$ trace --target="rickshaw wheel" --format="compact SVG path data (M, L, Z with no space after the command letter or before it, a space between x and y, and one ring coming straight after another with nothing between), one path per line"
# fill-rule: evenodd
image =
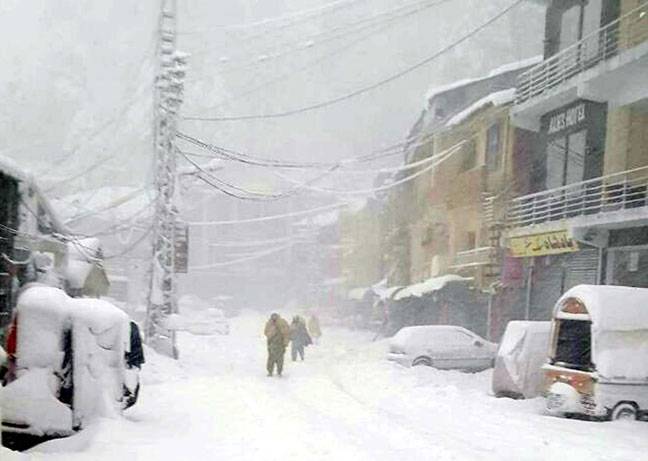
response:
M610 413L610 420L636 420L638 415L637 408L635 404L627 402L618 403Z

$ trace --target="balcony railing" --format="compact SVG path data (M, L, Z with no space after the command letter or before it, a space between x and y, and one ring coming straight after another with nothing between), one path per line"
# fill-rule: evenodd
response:
M640 168L572 184L558 188L519 197L511 200L507 213L507 223L509 227L522 227L581 216L589 216L623 210L635 209L648 206L648 167Z
M631 48L648 39L648 2L644 2L639 6L598 30L585 36L582 40L565 49L519 76L516 91L516 104L520 104L542 94L566 81L572 77L618 54L622 50Z
M482 247L460 252L456 254L453 267L457 268L473 266L486 265L490 263L492 259L492 256L495 250L491 247Z

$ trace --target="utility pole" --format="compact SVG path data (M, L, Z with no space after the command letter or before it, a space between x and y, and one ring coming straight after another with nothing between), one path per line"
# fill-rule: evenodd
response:
M177 161L175 141L179 108L182 102L186 64L186 56L176 50L176 0L161 0L157 50L158 66L155 87L154 112L155 186L156 194L153 227L153 249L151 271L151 282L148 301L145 330L147 343L160 353L178 359L175 332L168 328L169 316L177 311L175 264L175 241L177 209L176 205Z

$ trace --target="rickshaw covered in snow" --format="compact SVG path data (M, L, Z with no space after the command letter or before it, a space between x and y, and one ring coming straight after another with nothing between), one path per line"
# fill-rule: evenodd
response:
M580 415L604 419L640 419L648 414L648 289L614 286L601 286L579 285L567 291L559 300L554 309L552 323L552 334L548 362L543 366L547 409L550 413L562 415Z

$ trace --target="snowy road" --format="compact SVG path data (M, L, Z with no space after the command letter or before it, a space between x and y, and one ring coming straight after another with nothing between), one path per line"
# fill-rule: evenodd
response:
M182 360L178 363L158 357L151 357L144 373L144 388L140 403L126 414L124 419L102 420L73 438L49 442L16 459L73 460L170 460L201 459L254 460L536 460L559 459L569 453L570 459L597 460L620 460L639 459L648 452L648 423L592 423L553 418L541 414L542 401L514 401L488 396L490 371L473 375L422 368L405 369L384 361L385 343L372 343L370 335L338 330L326 330L323 344L308 349L305 363L287 362L286 377L266 378L264 369L265 353L261 332L264 318L251 313L234 320L230 336L203 337L187 335L181 337Z

